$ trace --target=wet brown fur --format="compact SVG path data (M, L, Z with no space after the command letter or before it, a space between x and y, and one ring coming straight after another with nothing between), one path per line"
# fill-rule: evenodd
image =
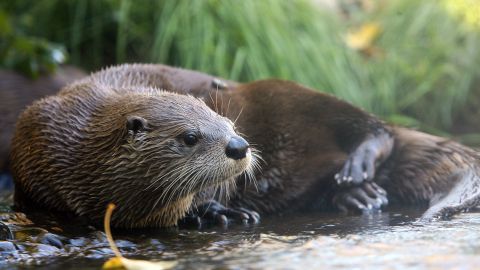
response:
M261 171L257 172L257 184L252 184L243 177L239 179L236 193L229 205L248 207L263 213L276 213L309 207L331 207L332 197L339 188L332 177L343 165L351 152L371 135L380 131L393 133L394 147L390 156L378 169L374 180L387 190L392 202L407 204L422 204L431 206L426 216L442 215L476 206L479 189L479 153L454 141L399 127L389 126L370 114L330 95L317 92L295 83L281 80L266 80L243 84L226 81L227 87L222 89L211 83L216 78L202 73L159 65L124 65L109 69L103 72L139 77L142 85L151 85L182 93L189 93L204 99L211 108L235 121L239 131L259 150L264 162Z
M235 135L231 121L213 112L200 100L191 96L175 94L150 87L142 87L129 77L105 78L92 76L64 88L59 94L37 101L23 112L18 120L12 146L12 171L15 182L15 203L18 209L27 210L42 208L58 211L70 212L95 224L100 224L107 204L112 202L118 205L112 220L113 227L135 228L173 226L190 209L195 193L210 187L226 184L250 167L250 157L235 161L226 157L225 147L230 137ZM199 143L193 147L186 146L179 136L190 130L194 130L203 136ZM146 128L137 132L128 129L126 124L128 118L134 116L147 120Z
M238 179L236 192L227 203L232 206L247 207L266 214L309 208L331 208L334 195L341 189L334 181L334 174L340 170L353 150L370 137L383 132L392 133L394 140L393 150L382 153L389 157L378 167L374 181L386 189L392 201L402 204L423 204L432 206L426 215L433 216L471 207L477 205L479 173L477 152L456 142L412 130L387 125L372 115L330 95L323 94L292 82L280 80L266 80L243 84L226 81L227 87L221 87L213 82L215 78L207 74L159 65L123 65L110 68L92 75L96 80L107 82L114 87L124 87L123 79L128 78L130 88L155 87L183 94L191 94L203 99L213 110L235 122L239 132L259 151L263 159L262 169L256 172L256 182L243 175ZM129 210L143 210L128 203ZM28 201L19 194L17 202ZM40 190L33 190L31 196L40 194ZM71 195L67 201L74 201ZM97 156L90 157L99 161Z

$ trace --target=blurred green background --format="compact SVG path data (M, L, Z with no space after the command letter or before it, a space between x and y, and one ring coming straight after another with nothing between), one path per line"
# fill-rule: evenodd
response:
M0 2L0 65L36 77L43 72L53 71L58 64L64 61L88 70L95 70L108 65L127 62L156 62L198 70L238 81L248 81L270 77L275 77L293 80L325 92L330 92L391 122L414 127L438 134L451 136L473 145L480 145L479 107L480 97L480 1L476 0L362 0L303 0L289 1L267 0L156 0L144 1L122 0L16 0Z

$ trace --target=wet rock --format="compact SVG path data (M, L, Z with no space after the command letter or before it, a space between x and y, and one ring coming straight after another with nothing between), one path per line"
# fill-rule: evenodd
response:
M13 235L10 229L7 225L2 222L0 222L0 241L8 240L12 240L13 239Z
M31 245L36 249L36 252L33 254L37 257L43 257L57 255L60 251L60 249L54 246L46 244L33 244L35 245Z
M64 246L63 245L62 240L65 240L65 238L61 236L51 233L46 233L44 234L39 236L38 238L38 242L46 245L50 245L60 249Z
M0 241L0 253L4 253L15 252L17 250L16 246L12 242L6 241Z

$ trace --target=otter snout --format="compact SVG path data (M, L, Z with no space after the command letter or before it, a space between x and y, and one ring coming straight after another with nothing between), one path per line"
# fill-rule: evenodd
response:
M249 150L249 145L247 141L241 137L237 136L233 136L230 140L227 145L225 150L226 156L235 160L239 160L245 158Z

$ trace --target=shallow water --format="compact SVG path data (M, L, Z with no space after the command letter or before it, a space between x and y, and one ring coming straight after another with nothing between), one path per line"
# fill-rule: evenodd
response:
M122 252L126 257L154 260L178 260L177 269L367 269L480 269L480 213L469 213L460 215L453 220L424 224L419 224L414 221L422 214L419 210L399 209L367 216L353 216L313 213L264 218L259 225L234 225L227 228L213 228L202 230L186 230L146 231L129 234L115 231L114 236ZM19 240L14 241L18 250L11 252L0 252L0 268L13 269L99 269L105 260L112 256L102 232L70 229L58 234L68 236L62 249L51 245L34 243L35 238L46 233L38 228L13 227ZM6 211L11 200L4 196L0 201L0 209Z

